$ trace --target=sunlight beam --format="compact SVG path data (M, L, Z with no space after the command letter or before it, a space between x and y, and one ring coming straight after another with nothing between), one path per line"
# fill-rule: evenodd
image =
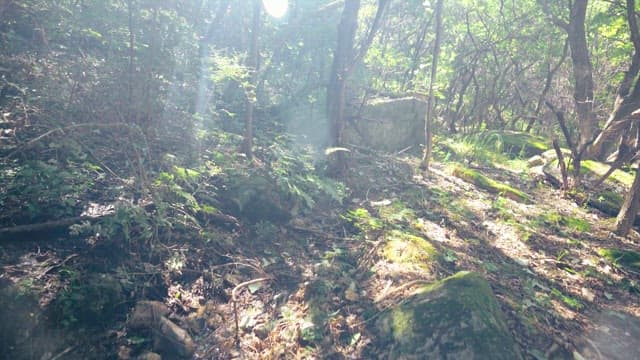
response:
M288 8L288 0L262 0L262 3L265 10L269 15L275 18L279 18L283 17L286 13Z

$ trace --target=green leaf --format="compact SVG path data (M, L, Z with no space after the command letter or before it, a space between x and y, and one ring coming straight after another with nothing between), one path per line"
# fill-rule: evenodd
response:
M247 286L247 287L251 294L253 294L257 292L262 286L262 282L256 282L258 283L253 283Z

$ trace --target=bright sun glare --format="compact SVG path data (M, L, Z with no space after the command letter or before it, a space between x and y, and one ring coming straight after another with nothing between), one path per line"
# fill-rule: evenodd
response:
M281 18L286 14L288 6L288 0L262 0L263 5L267 13L271 16L275 18Z

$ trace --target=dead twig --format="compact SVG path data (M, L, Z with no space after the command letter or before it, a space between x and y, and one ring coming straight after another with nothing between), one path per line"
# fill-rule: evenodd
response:
M560 169L562 177L563 184L562 186L562 190L566 192L569 188L568 182L568 178L566 166L562 152L557 139L554 139L552 143L557 156L558 162Z
M374 300L375 303L378 303L392 295L402 291L406 289L415 285L424 285L433 283L433 281L429 281L424 279L416 279L403 284L400 286L384 294L380 297Z
M68 347L56 355L49 359L52 360L57 360L61 358L68 353L72 351L77 347L75 346L72 346Z
M88 123L76 124L64 127L55 128L46 132L27 142L4 157L3 160L7 160L18 154L31 147L43 139L57 133L64 135L66 131L81 128L102 128L119 127L123 127L137 131L141 131L137 128L129 124L122 122L108 124Z
M351 237L346 237L336 236L325 232L320 230L304 228L295 226L293 225L287 225L286 227L292 230L318 236L324 238L333 240L350 241L357 240Z
M46 275L52 271L63 266L70 260L78 256L78 254L72 254L68 256L63 260L60 263L56 264L50 266L39 274L36 278L39 279Z
M0 228L0 239L8 235L26 233L31 233L43 231L50 231L62 228L84 221L88 221L92 222L96 221L102 217L111 215L110 214L106 215L98 216L80 216L34 224L21 225L5 228Z
M244 282L236 285L232 291L233 308L235 320L235 339L236 347L239 348L240 341L239 334L239 324L237 306L237 294L238 290L242 289L243 287L262 282L267 281L273 279L270 277L263 277Z

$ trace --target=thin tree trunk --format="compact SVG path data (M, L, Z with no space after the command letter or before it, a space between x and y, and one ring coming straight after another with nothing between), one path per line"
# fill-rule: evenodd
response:
M626 236L629 232L634 223L636 217L640 208L640 169L636 169L634 181L630 189L627 193L621 209L616 219L615 229L614 232L620 236Z
M378 0L378 7L373 21L367 35L361 43L357 51L353 48L358 24L358 15L360 8L360 0L345 0L344 6L340 22L338 26L338 39L334 55L329 84L327 90L327 113L330 124L331 147L342 148L344 142L343 135L346 121L344 114L345 109L346 81L350 74L355 68L358 63L366 54L375 37L376 33L382 22L385 10L390 0ZM342 175L346 169L345 152L341 150L334 152L336 157L330 166L329 172L336 177Z
M128 0L127 4L128 18L129 46L128 80L127 84L128 100L128 107L127 112L130 117L133 107L133 93L134 71L135 42L133 15L133 0Z
M259 59L258 38L260 26L261 8L261 0L254 0L251 39L247 65L251 73L250 82L250 88L247 92L246 112L244 139L242 150L249 160L253 158L253 132L254 106L257 100L257 78Z
M554 77L556 73L564 62L568 53L568 41L565 42L563 49L563 54L561 58L555 66L551 67L551 63L547 62L548 69L544 87L538 99L534 113L534 114L528 123L525 132L529 134L533 126L542 109L548 92L551 88L552 82Z
M416 71L417 71L420 64L420 59L422 55L426 37L427 31L429 27L430 23L425 23L418 34L418 37L412 50L413 52L411 59L411 65L410 69L406 73L404 82L402 86L404 90L406 90L413 87L412 83L414 79Z
M597 119L593 111L594 99L593 69L589 54L585 27L586 13L588 5L588 0L576 0L568 2L570 13L568 23L554 15L548 6L548 0L542 2L543 10L552 19L553 23L566 31L571 54L574 82L574 100L579 131L579 138L572 149L573 171L574 180L573 185L574 189L580 185L580 176L581 160L584 156L586 151L594 140L594 136L599 128Z
M349 67L353 58L354 46L354 40L357 27L357 21L360 4L360 0L346 0L338 28L338 39L334 55L330 80L327 90L327 112L331 128L330 133L332 147L343 147L343 135L345 124L344 114L345 102L345 85ZM333 167L330 172L334 175L339 175L343 173L345 169L345 160L343 151L337 151L335 154L336 158L332 165Z
M442 35L442 18L443 0L438 0L436 4L435 14L436 18L436 34L433 54L432 59L429 89L428 94L427 107L425 117L425 143L422 161L420 167L426 172L429 168L433 144L433 119L434 96L433 92L434 84L436 80L438 60L440 53L440 47Z
M571 8L570 15L570 22L568 25L568 39L571 52L571 57L573 66L574 86L574 99L579 127L579 140L577 146L577 152L581 155L591 142L598 128L597 119L593 112L594 90L592 65L590 60L586 38L585 23L588 0L575 0ZM580 159L574 159L574 167L579 167L579 163Z
M624 122L629 115L640 107L640 81L639 77L640 69L640 33L637 22L634 0L626 0L626 9L631 41L634 47L634 52L629 67L625 73L622 81L618 87L613 109L605 125L589 150L590 154L595 157L600 158L604 157L605 150L618 139L629 129L629 124Z

